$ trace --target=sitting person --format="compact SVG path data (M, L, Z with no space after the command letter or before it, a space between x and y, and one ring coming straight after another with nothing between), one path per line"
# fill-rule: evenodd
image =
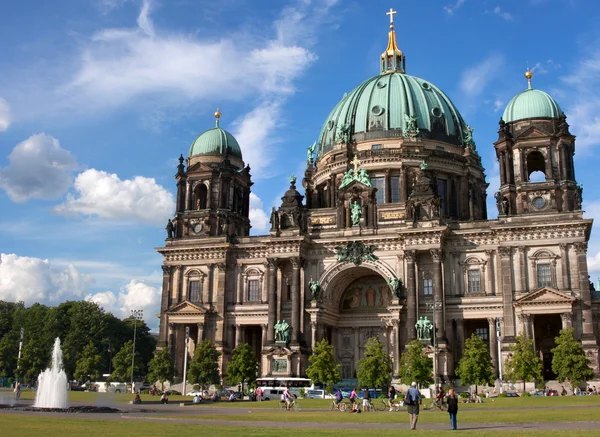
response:
M198 395L200 394L196 394L193 399L193 403L196 404L201 403L201 397Z
M235 400L235 395L233 391L231 391L229 395L228 399L230 402L234 402Z
M137 393L133 402L133 404L140 404L142 403L141 398L139 393Z
M211 400L215 402L220 400L220 397L219 397L217 392L214 392L211 396Z
M166 393L163 393L160 400L161 404L168 404L168 397Z

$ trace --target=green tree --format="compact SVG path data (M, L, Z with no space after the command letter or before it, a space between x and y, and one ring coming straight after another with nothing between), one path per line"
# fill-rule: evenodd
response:
M557 376L559 382L569 381L573 390L577 387L579 387L581 383L593 378L594 374L593 370L590 366L590 362L587 358L580 342L574 339L573 332L573 327L565 330L561 330L558 337L555 339L556 347L552 349L553 356L552 363L552 370Z
M131 340L122 346L118 353L113 357L113 364L112 381L124 381L126 382L131 380L132 370L133 341ZM141 375L143 371L143 365L141 357L138 351L136 350L135 355L133 373L135 379Z
M329 392L333 392L333 385L341 380L340 364L336 362L333 350L333 346L328 343L327 339L323 339L314 346L313 353L309 358L310 365L306 370L307 376L311 379L313 383L321 383Z
M98 379L101 374L102 357L99 355L98 351L91 339L88 344L84 348L76 364L76 368L73 376L79 381L87 381L88 379L94 381Z
M17 366L19 335L14 331L10 331L3 336L0 340L0 375L8 377L12 377Z
M487 384L492 384L494 380L493 366L491 357L485 342L474 333L470 338L466 340L463 354L456 372L461 379L461 384L466 385L475 384L475 393L477 393L477 386Z
M233 349L231 359L227 365L227 380L229 384L234 385L242 384L242 388L244 388L244 383L253 384L256 380L257 376L258 364L255 358L252 348L246 343L241 343Z
M148 371L147 380L152 383L158 381L162 384L160 389L164 391L164 382L172 377L174 373L174 365L170 354L168 348L164 347L161 349L156 351L154 356L148 365Z
M220 383L220 378L218 361L221 354L216 349L213 345L210 340L203 340L196 348L193 360L191 361L189 370L187 374L188 381L193 384L199 384L204 389L206 389L208 385Z
M521 336L515 336L516 343L510 347L512 356L507 359L505 363L505 375L507 379L515 381L522 380L523 384L523 391L525 391L525 383L543 379L542 372L543 368L542 361L533 349L533 341L527 337Z
M370 337L367 341L363 358L358 361L358 370L357 372L358 382L361 387L372 388L384 388L388 386L390 382L392 374L392 370L391 359L384 349L382 343L375 337Z
M405 351L401 356L399 371L399 375L402 383L409 385L413 381L419 384L429 384L433 382L433 360L423 352L423 346L419 340L412 340L407 346Z
M49 345L32 337L28 342L24 344L18 370L17 375L21 380L31 384L35 382L42 371L49 367L51 359L51 347L54 345Z

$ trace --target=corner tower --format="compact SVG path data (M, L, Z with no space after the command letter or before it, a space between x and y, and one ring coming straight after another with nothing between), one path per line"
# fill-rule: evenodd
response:
M545 92L532 88L531 83L533 73L528 69L525 75L528 82L528 88L513 98L507 106L499 123L500 127L498 140L494 143L500 168L500 189L495 195L499 216L554 212L581 211L582 195L582 187L577 185L574 168L575 138L571 133L564 114L556 101Z

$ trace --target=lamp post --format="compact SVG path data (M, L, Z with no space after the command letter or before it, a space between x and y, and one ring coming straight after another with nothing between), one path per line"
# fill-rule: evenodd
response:
M186 391L187 367L188 350L189 338L189 326L186 326L185 343L184 361L183 378L183 388L182 395L184 395L185 397Z
M496 332L497 336L498 362L498 371L500 383L500 393L503 393L503 389L502 366L501 343L501 326L500 319L496 317Z
M137 320L142 320L143 316L143 310L135 310L131 309L131 314L134 319L134 329L133 348L132 352L131 383L131 393L134 393L134 370L135 352L136 332Z
M21 327L20 332L20 337L18 353L17 366L17 372L19 369L20 361L21 357L22 349L24 334L24 329L25 328ZM19 379L20 378L17 378L17 382Z
M433 311L433 348L434 352L433 363L434 383L434 387L437 391L437 340L435 320L436 320L436 311L441 309L441 302L436 302L435 301L426 303L427 309Z

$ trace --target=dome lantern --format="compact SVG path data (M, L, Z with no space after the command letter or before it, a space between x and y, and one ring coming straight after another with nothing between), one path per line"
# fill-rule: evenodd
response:
M201 155L230 156L236 157L242 160L242 154L241 149L237 141L233 135L219 126L219 121L221 114L218 108L214 114L215 120L215 127L204 132L196 138L190 147L188 156L191 157Z
M528 88L515 96L507 105L502 116L502 120L506 123L529 119L560 119L564 114L557 102L547 93L538 89L532 88L531 81L534 73L528 68L524 75L528 82Z
M396 34L395 34L393 17L397 12L390 8L390 11L385 14L390 16L390 28L388 38L388 44L386 50L381 56L381 74L397 72L405 73L405 57L402 51L398 48L396 40Z

